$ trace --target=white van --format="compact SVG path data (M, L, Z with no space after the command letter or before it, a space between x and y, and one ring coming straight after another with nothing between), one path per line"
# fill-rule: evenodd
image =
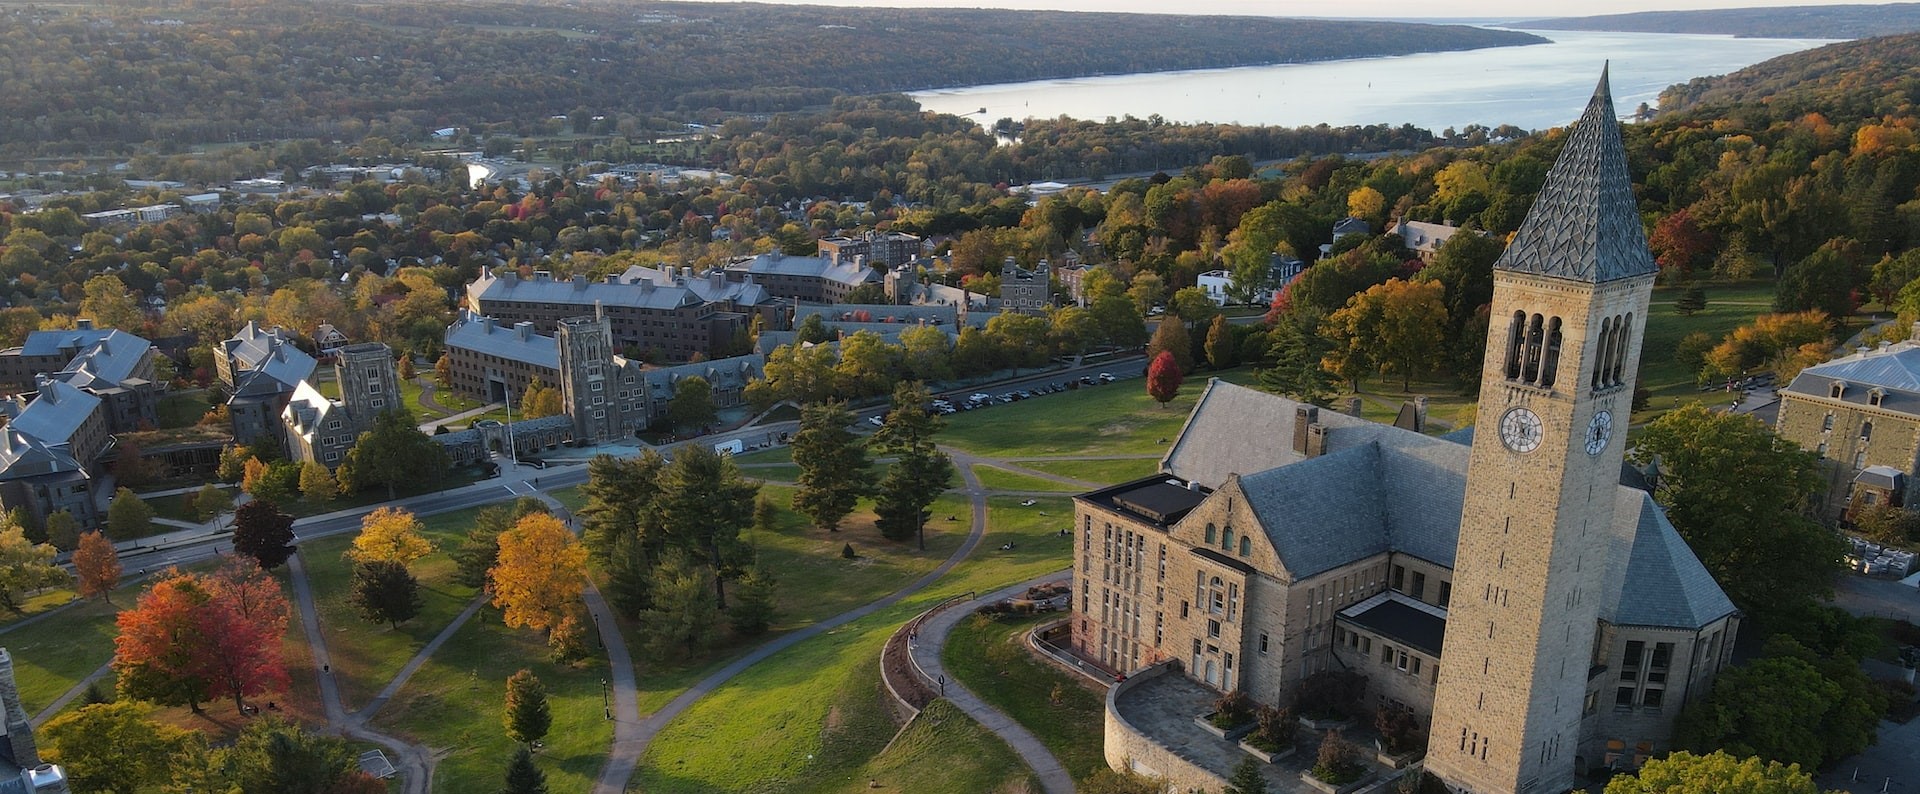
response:
M722 455L732 455L741 453L744 449L744 442L738 439L734 439L717 444L713 447L715 452Z

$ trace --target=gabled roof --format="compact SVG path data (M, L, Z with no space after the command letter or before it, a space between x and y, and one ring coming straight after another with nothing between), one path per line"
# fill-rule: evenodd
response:
M318 430L331 414L340 409L339 405L318 392L309 381L300 381L282 414L287 426L303 437L310 437Z
M1510 246L1495 264L1496 269L1592 283L1599 283L1651 274L1658 271L1648 249L1634 196L1605 69L1585 111L1568 134L1565 146Z
M523 330L464 310L455 323L449 326L444 337L445 347L463 349L525 363L541 368L555 370L559 369L559 348L555 337L532 333L530 324Z
M227 355L240 363L241 373L235 389L236 396L290 392L298 383L311 377L317 365L316 360L294 345L291 339L280 328L264 329L250 320L235 336L223 342Z
M697 376L707 380L714 388L730 390L744 388L748 381L762 376L765 359L764 355L750 354L703 362L697 362L643 370L641 374L653 398L657 400L671 397L675 383L684 377Z
M840 263L822 257L785 255L777 252L759 255L747 260L730 264L725 270L759 275L778 275L819 278L850 285L857 285L881 281L881 276L872 268L849 261Z
M1795 394L1830 399L1832 385L1837 382L1847 385L1838 400L1864 406L1870 405L1870 393L1877 388L1882 391L1879 409L1920 415L1920 342L1905 341L1877 349L1858 352L1802 370L1789 384L1786 391Z
M65 447L52 446L9 425L0 429L0 480L10 480L62 472L82 472L78 462Z
M1734 606L1681 537L1649 494L1622 489L1616 524L1633 529L1624 576L1625 593L1613 605L1610 616L1603 601L1602 616L1619 625L1699 627L1737 611Z
M644 280L658 286L678 286L690 290L705 302L732 302L744 306L755 306L773 300L773 296L760 284L747 281L731 281L724 278L724 272L718 270L688 278L684 273L676 277L671 268L666 271L634 264L617 277L620 283L631 285Z
M78 387L109 387L119 385L132 377L152 346L146 339L116 330L110 330L108 334L80 351L56 377Z
M76 329L35 331L29 334L22 347L21 352L23 356L50 356L65 353L69 355L114 333L116 329L94 328L82 328Z
M99 397L61 381L49 380L41 384L37 396L8 424L11 428L51 445L66 444L91 415L101 402Z
M497 278L484 269L477 280L468 286L468 295L480 311L489 311L486 301L510 301L585 306L599 305L661 310L701 305L703 301L692 290L677 286L657 286L650 282L612 283L583 279L555 280L542 270L533 280L520 279L513 271Z
M1448 567L1453 565L1465 488L1467 448L1408 433L1395 438L1379 439L1239 478L1249 507L1260 521L1287 570L1296 581L1373 555L1395 550Z
M1291 448L1296 409L1307 404L1212 378L1161 464L1161 470L1187 480L1210 484L1224 483L1231 473L1248 474L1300 461L1305 458ZM1329 429L1328 441L1330 448L1356 444L1381 432L1382 425L1327 409L1318 409L1318 422ZM1247 432L1250 427L1262 428L1262 432Z

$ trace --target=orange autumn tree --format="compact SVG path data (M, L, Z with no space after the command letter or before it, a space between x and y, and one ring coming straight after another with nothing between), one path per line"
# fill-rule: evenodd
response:
M81 536L78 546L71 557L79 581L82 597L100 596L111 604L111 593L118 585L122 570L115 547L100 531L93 531Z
M122 696L169 705L185 705L198 714L204 701L231 696L238 711L245 709L244 697L286 689L288 682L280 644L289 620L287 602L277 582L264 574L253 561L238 558L210 576L170 570L141 597L134 607L119 613L114 667Z
M502 609L504 622L511 627L528 627L543 631L553 629L581 601L586 570L586 550L559 520L545 512L524 516L511 528L499 536L497 561L490 572L488 588L494 605Z

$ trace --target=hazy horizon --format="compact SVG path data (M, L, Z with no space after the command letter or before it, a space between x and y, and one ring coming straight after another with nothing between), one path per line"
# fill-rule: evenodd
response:
M1609 0L1594 7L1557 7L1532 0L1458 0L1448 5L1449 14L1435 15L1436 5L1429 0L1289 0L1280 3L1267 0L1192 0L1172 6L1158 0L904 0L752 0L789 5L824 5L858 7L942 8L987 8L1028 10L1093 11L1194 15L1250 15L1257 16L1470 21L1519 21L1549 18L1655 11L1827 5L1864 5L1853 0L1693 0L1681 3L1659 0ZM699 2L736 2L740 0L695 0ZM1883 3L1863 3L1867 5L1892 5Z

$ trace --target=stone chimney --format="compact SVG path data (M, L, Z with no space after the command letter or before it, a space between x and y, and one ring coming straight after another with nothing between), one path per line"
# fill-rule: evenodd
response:
M1357 396L1349 398L1347 402L1347 408L1346 413L1352 416L1357 417L1362 416L1362 399Z
M76 330L94 330L94 321L89 318L81 318L75 320Z
M1427 424L1429 415L1428 408L1428 397L1424 395L1419 395L1414 398L1413 402L1419 424L1423 431Z
M587 277L583 274L575 274L572 278L572 282L575 290L584 290L587 286Z
M1308 426L1307 431L1306 447L1303 454L1308 458L1318 457L1326 453L1327 449L1326 435L1328 430L1325 426L1316 423Z
M1317 425L1319 407L1308 405L1303 405L1296 407L1292 440L1292 448L1295 453L1306 454L1307 444L1308 428Z

